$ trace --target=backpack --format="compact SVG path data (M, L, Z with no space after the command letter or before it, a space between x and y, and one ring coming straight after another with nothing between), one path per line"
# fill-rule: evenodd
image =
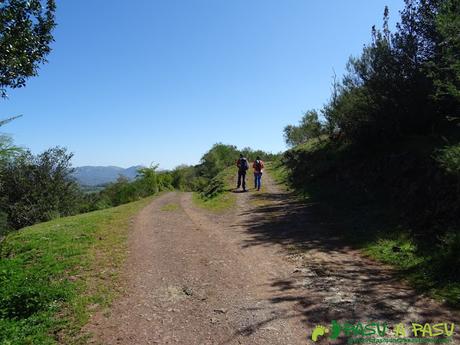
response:
M262 164L260 160L256 160L255 164L256 170L257 172L261 172L262 168Z
M249 165L247 159L245 158L240 158L239 161L239 167L240 171L245 171L249 169Z

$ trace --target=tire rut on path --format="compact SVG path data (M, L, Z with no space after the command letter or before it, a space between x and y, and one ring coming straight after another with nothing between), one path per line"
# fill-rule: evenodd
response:
M365 258L333 237L328 236L327 231L313 221L308 206L299 204L277 188L268 176L264 176L264 192L238 193L236 208L223 214L209 213L192 205L190 193L168 193L156 199L136 217L129 240L129 253L123 278L126 283L126 293L113 304L109 313L95 313L85 330L94 334L93 342L105 344L179 344L194 345L217 344L265 344L284 345L311 344L310 333L315 324L329 325L332 320L347 320L388 322L433 321L453 322L458 320L458 315L413 291L393 278L392 271ZM346 338L341 338L333 343L345 343ZM324 338L318 344L325 344L330 342ZM304 250L293 250L300 244Z

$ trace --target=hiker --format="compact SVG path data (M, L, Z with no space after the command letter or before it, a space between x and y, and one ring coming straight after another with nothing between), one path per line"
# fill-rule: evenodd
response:
M249 165L247 159L242 155L244 154L240 154L240 156L236 163L236 164L238 168L238 178L237 187L238 189L241 185L242 186L244 193L246 190L246 183L245 179L246 177L246 172L249 168Z
M264 166L264 162L259 158L261 157L257 156L256 159L253 164L254 173L254 177L255 189L258 189L256 190L260 191L261 185L261 180L263 172Z

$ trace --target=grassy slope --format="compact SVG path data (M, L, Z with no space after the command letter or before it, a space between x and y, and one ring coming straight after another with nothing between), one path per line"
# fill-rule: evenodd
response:
M409 230L400 224L400 219L384 204L364 201L356 195L338 193L327 181L321 181L321 185L311 186L304 190L297 190L299 197L321 204L321 217L326 217L330 221L342 224L338 229L339 235L352 245L360 249L367 255L374 259L391 265L399 270L401 278L405 279L417 290L428 294L437 299L444 301L456 308L460 307L460 283L454 279L450 281L442 277L444 271L448 270L447 263L439 262L444 259L431 255L441 249L432 247L431 251L419 250L416 243L411 239ZM289 184L289 172L281 162L274 162L267 165L268 170L277 183L286 188L292 188ZM307 145L305 149L311 149Z
M53 344L57 342L68 344L83 343L84 339L78 339L80 328L87 322L90 310L96 310L107 306L117 293L117 280L119 268L125 256L127 234L131 217L151 201L151 197L143 200L113 208L55 220L29 227L8 236L0 246L0 344Z
M281 162L265 162L266 170L270 172L270 175L277 184L282 188L289 191L290 189L288 181L289 176L288 171L285 166L280 163Z
M231 167L226 169L221 173L225 184L225 190L221 193L214 197L210 199L203 199L200 194L195 192L193 195L193 202L198 206L214 212L221 212L230 209L236 205L236 196L230 191L234 188L236 176L236 171L234 167Z

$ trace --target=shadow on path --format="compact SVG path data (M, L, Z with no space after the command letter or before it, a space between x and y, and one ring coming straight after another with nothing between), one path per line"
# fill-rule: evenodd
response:
M270 303L284 306L297 314L301 314L308 329L317 324L330 325L332 320L336 320L367 323L375 321L392 325L402 322L409 328L411 322L459 322L458 314L417 292L401 282L401 277L393 270L365 257L340 237L341 224L330 222L320 215L318 204L300 201L288 193L269 192L249 195L247 207L239 212L241 217L252 220L244 226L249 236L242 244L243 249L255 246L273 246L274 250L280 247L288 250L288 257L299 267L293 272L286 272L287 277L270 281L266 287L272 296ZM345 341L341 339L338 343Z

